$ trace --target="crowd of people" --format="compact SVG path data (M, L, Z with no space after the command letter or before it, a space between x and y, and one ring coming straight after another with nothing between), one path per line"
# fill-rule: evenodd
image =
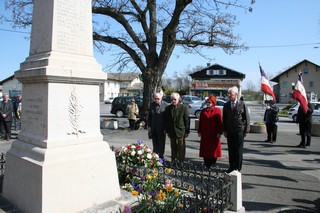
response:
M244 138L249 132L250 121L248 109L243 100L238 100L238 87L232 87L228 89L229 100L225 105L222 112L216 105L217 101L214 95L209 96L206 100L206 106L201 112L197 131L200 138L200 145L199 156L203 158L204 165L209 168L215 165L218 158L222 156L221 141L222 134L227 138L229 155L229 167L228 172L236 170L240 171L242 166L242 158L243 142ZM171 150L171 161L177 161L181 163L185 162L186 148L186 139L190 132L190 119L187 107L179 102L180 96L178 93L171 93L171 105L162 100L162 93L155 93L154 99L150 105L148 113L148 134L150 139L152 139L153 151L159 155L161 162L164 162L164 158L166 135L169 137ZM130 104L129 109L134 108ZM128 114L128 119L131 117Z
M222 156L221 136L223 135L227 140L229 163L228 173L234 171L241 171L242 167L244 138L247 136L250 130L250 118L248 108L243 99L238 97L238 88L234 86L228 89L228 100L221 111L216 105L217 101L215 96L211 95L205 101L206 105L201 111L197 132L200 139L199 157L203 158L204 165L209 168L215 165L218 158ZM148 115L147 122L149 139L152 139L153 151L159 155L161 163L164 161L166 134L170 140L171 154L171 161L178 161L182 164L185 160L186 150L186 139L190 132L190 120L187 107L179 102L180 96L178 93L171 93L171 104L163 101L161 93L156 93L148 111ZM266 109L264 115L264 121L267 131L267 138L264 142L272 143L276 143L279 117L278 118L279 109L272 100L266 102ZM311 141L311 119L313 110L311 104L308 104L309 110L305 113L300 108L298 116L301 141L298 147L309 148ZM136 108L133 104L128 105L129 111ZM127 118L130 119L130 114Z

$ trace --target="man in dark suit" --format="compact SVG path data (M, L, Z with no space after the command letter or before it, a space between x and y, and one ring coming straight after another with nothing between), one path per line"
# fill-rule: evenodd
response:
M185 105L179 103L180 95L177 93L171 93L171 104L166 109L166 131L170 139L171 145L171 161L179 160L180 164L184 162L186 149L185 142L185 138L189 136L190 130L190 123L188 111Z
M0 117L1 115L0 124L4 129L5 131L4 139L8 141L10 140L11 136L11 128L12 122L13 116L12 118L13 109L13 105L11 101L9 100L9 96L8 94L4 94L2 103L0 105Z
M307 112L304 111L300 103L298 110L297 120L299 124L299 130L301 138L301 141L297 147L308 148L311 144L311 133L312 121L313 107L311 103L309 102L311 98L307 97L308 99L308 108ZM307 138L307 142L305 142L305 138Z
M148 132L149 138L153 139L152 140L153 146L153 151L158 154L161 162L162 163L164 162L165 142L166 141L165 122L165 110L168 105L168 103L164 101L162 101L162 96L159 92L154 95L154 100L150 105L148 115Z
M234 87L229 88L228 93L230 100L224 104L223 111L223 119L224 135L227 139L229 160L229 168L227 171L228 173L236 170L241 171L242 167L243 151L243 145L244 137L249 133L250 127L250 120L248 110L246 106L243 101L238 101L238 88L234 86Z

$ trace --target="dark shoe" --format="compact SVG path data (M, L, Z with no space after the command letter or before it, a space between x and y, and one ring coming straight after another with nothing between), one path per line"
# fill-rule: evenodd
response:
M302 148L300 147L305 147L301 144L300 144L295 147L297 147Z
M268 140L268 139L263 142L271 142L271 140Z

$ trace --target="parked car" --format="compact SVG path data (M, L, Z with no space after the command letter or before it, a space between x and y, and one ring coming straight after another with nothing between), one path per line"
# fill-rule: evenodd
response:
M111 104L113 102L114 98L112 97L109 98L104 101L105 104Z
M143 98L135 96L120 96L122 97L118 97L114 98L114 99L111 105L111 109L110 113L116 115L116 117L122 117L126 115L126 109L128 104L130 103L131 99L135 99L135 101L139 108L139 113L141 113L143 105Z
M186 105L189 104L193 104L204 101L199 97L197 96L184 95L183 97L182 95L182 103Z
M188 109L189 114L192 115L196 116L198 118L200 117L200 113L202 109L206 107L206 101L200 101L202 102L198 102L194 104L189 103L191 104L186 105ZM223 106L227 102L221 99L217 99L217 102L216 107L220 109L221 109L221 111L223 110Z
M298 102L294 104L289 110L288 114L288 118L292 119L294 121L292 122L297 122L297 119L298 109L300 105L300 103ZM313 105L314 111L312 115L312 119L315 120L320 120L320 102L309 102Z
M171 95L167 95L163 96L162 100L168 103L171 103ZM182 103L182 100L180 96L179 103Z

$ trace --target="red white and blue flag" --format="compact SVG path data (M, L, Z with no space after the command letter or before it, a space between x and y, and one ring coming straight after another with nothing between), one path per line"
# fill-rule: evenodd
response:
M261 77L261 90L265 93L271 96L272 96L274 102L276 103L276 98L273 91L272 87L270 85L269 80L268 80L266 75L260 64L259 65Z
M300 105L303 109L305 113L307 112L308 108L308 102L306 93L305 89L303 85L302 74L302 72L301 71L298 75L298 80L295 86L292 96L295 99L300 102Z

